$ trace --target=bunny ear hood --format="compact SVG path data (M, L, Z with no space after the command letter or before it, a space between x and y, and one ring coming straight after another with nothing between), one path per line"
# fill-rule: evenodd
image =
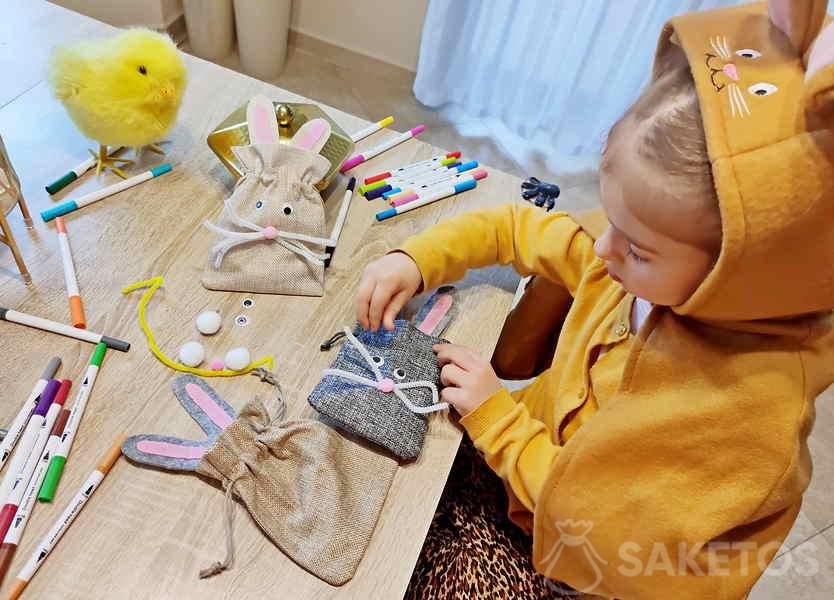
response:
M685 303L671 308L678 314L712 321L743 321L784 318L834 309L834 93L834 28L826 26L825 2L818 0L772 0L769 4L757 3L679 16L670 20L662 31L656 52L654 78L660 76L673 53L685 53L695 82L722 219L723 237L721 251L713 270Z

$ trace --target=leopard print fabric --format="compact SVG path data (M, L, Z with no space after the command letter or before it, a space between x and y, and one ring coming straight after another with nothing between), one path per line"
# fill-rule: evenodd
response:
M510 521L506 514L507 498L501 481L488 467L468 438L464 436L426 540L405 596L405 600L494 600L498 599L575 600L581 596L567 586L552 581L535 571L531 563L532 539Z

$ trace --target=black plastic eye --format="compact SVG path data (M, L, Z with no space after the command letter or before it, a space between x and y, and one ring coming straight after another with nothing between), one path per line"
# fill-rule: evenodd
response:
M401 380L405 378L406 374L404 370L405 369L400 368L396 368L393 373L396 378Z
M143 75L147 75L147 70L145 66L144 65L140 65L138 68L138 71Z
M382 357L378 356L372 356L372 359L374 363L378 366L380 366L384 364L384 360Z
M258 200L255 205L256 209L260 209L262 208L264 203L263 202L262 200Z
M235 323L236 325L241 327L245 326L249 324L249 318L245 315L238 315L235 319Z
M293 210L291 206L288 204L284 204L282 209L284 214L288 216L292 214Z
M250 308L254 305L254 301L250 298L245 298L242 302L242 306L245 308Z

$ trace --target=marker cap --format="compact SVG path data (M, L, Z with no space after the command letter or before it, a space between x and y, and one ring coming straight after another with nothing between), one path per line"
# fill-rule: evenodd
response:
M69 201L41 212L40 215L43 221L47 222L59 216L61 216L77 210L78 207L75 201Z
M38 495L38 499L42 502L51 502L55 496L55 492L66 462L66 457L54 455L51 460Z
M340 168L340 172L343 173L362 163L365 159L363 155L360 154L348 159L342 164Z
M74 181L78 178L74 171L70 171L55 181L46 186L45 187L46 191L51 195L55 194Z
M382 221L389 218L397 215L398 214L395 208L391 208L376 214L377 221Z
M91 365L99 366L102 364L107 348L107 344L103 342L99 342L96 346L90 362Z

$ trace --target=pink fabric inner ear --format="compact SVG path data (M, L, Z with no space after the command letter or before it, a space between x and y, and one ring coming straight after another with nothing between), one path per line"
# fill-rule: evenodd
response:
M296 134L293 139L293 145L297 147L309 150L315 147L318 142L322 137L327 127L327 123L319 118L310 123Z
M203 446L186 446L165 442L146 440L142 440L137 443L137 449L145 453L160 456L188 460L201 458L207 452L207 447Z
M817 37L813 45L809 56L807 69L805 79L807 81L819 70L828 65L834 63L834 23L830 23Z
M267 110L265 105L261 104L257 104L253 107L254 127L255 140L250 140L251 143L270 143L275 142L272 126L270 122L270 118L275 119L274 114Z
M194 383L190 383L185 386L185 390L188 395L209 418L215 424L223 430L232 422L232 418L200 387Z
M452 295L445 294L438 297L434 305L430 310L418 328L422 332L430 336L440 322L448 312L453 302Z

